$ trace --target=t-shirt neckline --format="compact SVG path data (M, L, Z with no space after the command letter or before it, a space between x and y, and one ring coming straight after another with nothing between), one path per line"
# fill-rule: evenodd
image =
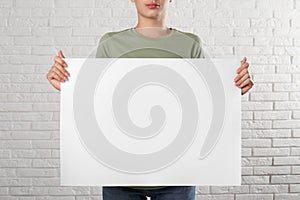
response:
M139 37L143 38L144 39L152 41L156 41L166 39L170 37L174 34L175 30L176 29L170 28L171 32L167 35L161 37L155 38L148 37L143 35L140 33L136 31L134 27L132 27L131 30L133 33Z

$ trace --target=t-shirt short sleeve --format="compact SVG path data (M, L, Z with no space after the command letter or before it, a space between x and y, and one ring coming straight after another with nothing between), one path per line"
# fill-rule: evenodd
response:
M105 41L109 36L108 32L107 34L106 32L100 39L97 49L96 56L96 58L109 58L109 54L108 56L105 46Z
M202 46L202 42L198 35L195 35L196 46L195 49L194 54L194 58L205 58Z

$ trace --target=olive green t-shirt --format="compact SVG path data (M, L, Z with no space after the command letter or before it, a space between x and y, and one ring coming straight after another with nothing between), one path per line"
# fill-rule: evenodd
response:
M147 37L138 32L133 28L129 28L124 30L112 32L108 32L104 34L101 38L97 49L96 56L98 58L203 58L204 56L202 48L202 44L200 38L196 35L192 33L180 31L174 28L170 28L171 31L168 35L157 38L153 38ZM123 186L135 189L159 189L167 186Z

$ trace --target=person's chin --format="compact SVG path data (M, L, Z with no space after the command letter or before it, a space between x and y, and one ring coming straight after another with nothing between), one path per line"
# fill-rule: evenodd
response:
M160 14L159 12L154 12L156 13L152 12L154 13L147 13L144 15L145 17L154 19L159 18Z

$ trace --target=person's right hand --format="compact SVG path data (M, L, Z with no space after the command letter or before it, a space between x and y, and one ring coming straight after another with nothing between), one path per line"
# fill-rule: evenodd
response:
M68 81L68 76L70 76L69 72L65 69L67 66L66 62L62 59L65 58L62 52L63 51L59 51L58 56L55 56L54 59L54 63L52 67L47 74L47 78L48 80L51 84L54 87L58 90L60 91L60 82L65 82L67 79Z

